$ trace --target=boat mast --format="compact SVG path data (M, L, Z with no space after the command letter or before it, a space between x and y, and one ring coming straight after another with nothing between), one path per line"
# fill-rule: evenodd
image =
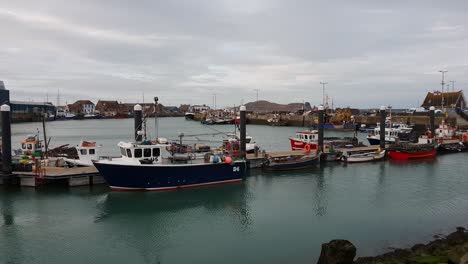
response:
M45 123L46 115L45 111L43 111L42 118L43 132L44 138L45 154L46 158L48 158L48 145L46 133L46 128ZM39 139L38 142L40 142ZM45 105L44 106L45 108Z
M158 124L157 113L158 99L159 101L158 97L154 97L155 104L154 109L155 126L156 140L157 142L159 137L158 132Z

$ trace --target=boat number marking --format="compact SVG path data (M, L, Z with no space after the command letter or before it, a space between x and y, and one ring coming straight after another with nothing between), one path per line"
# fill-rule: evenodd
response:
M240 171L240 167L233 167L233 172L239 172Z

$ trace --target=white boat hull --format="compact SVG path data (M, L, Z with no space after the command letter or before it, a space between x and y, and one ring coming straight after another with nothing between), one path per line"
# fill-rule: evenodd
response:
M95 165L91 162L93 161L85 161L77 159L72 159L64 158L64 161L70 164L75 166L88 167L92 167Z
M386 151L384 150L379 153L375 152L366 153L362 154L356 154L352 155L352 154L347 157L343 157L344 161L348 163L370 162L373 161L382 160L385 156Z

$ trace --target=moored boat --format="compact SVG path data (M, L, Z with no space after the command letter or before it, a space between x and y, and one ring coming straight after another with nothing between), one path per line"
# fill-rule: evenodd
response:
M352 153L344 152L342 156L342 159L344 162L351 163L369 162L374 161L383 160L385 156L386 151L384 150L378 150L376 151L360 153Z
M236 182L242 181L246 174L247 167L245 161L241 160L234 161L230 156L224 156L221 154L206 154L204 160L194 159L192 155L172 154L168 151L169 144L154 143L150 144L146 143L133 143L121 142L119 145L121 152L121 158L112 158L93 161L95 166L106 181L112 190L170 190L207 185Z
M147 140L145 130L136 130L136 142L119 142L121 156L117 158L112 158L93 160L94 165L113 190L149 190L153 191L166 190L172 190L207 185L237 182L241 182L247 173L247 162L243 159L237 159L222 152L208 152L204 154L202 159L197 158L197 154L182 145L182 132L180 136L180 141L176 145L169 143L166 139L158 138L154 141ZM142 111L141 105L135 105L135 112ZM137 125L142 120L135 119ZM143 141L139 135L145 135ZM146 126L142 123L139 128ZM155 100L157 105L157 96Z
M268 125L273 126L286 126L287 124L287 120L283 120L280 115L275 114L273 117L267 120L268 124Z
M257 150L259 149L258 145L253 139L251 136L246 136L246 153L250 154L255 153L256 148ZM226 141L231 142L229 143L238 142L240 145L240 137L239 133L228 133L227 135L226 133L227 139ZM224 148L226 144L223 144L223 146Z
M393 126L391 125L386 127L384 132L385 134L385 144L394 144L398 142L402 142L411 141L412 133L412 127L402 124L398 126ZM380 132L381 134L380 128L378 123L376 127L370 131L367 137L367 139L370 145L380 145Z
M262 168L269 171L285 171L292 170L305 169L315 167L320 163L320 157L317 155L303 154L305 155L294 155L278 157L268 157L262 165Z
M311 149L317 149L318 145L317 143L318 141L318 131L314 130L307 130L303 131L297 131L295 137L291 137L289 138L292 151L293 150L301 150L305 149L306 145L309 145Z
M318 130L304 130L296 132L295 137L289 137L290 145L292 150L302 150L306 148L306 145L309 145L312 150L317 149L318 145ZM324 137L324 144L327 146L333 146L336 148L341 148L350 145L355 146L359 145L358 139L354 137L342 137L344 138L336 137Z
M398 160L418 159L433 158L437 155L437 145L433 143L419 144L411 144L407 143L405 144L398 144L391 146L388 150L388 155L391 159Z
M78 159L64 158L64 161L68 164L72 166L89 167L95 166L93 164L93 160L99 160L98 149L101 147L95 143L97 142L86 141L82 140L78 146L76 148L78 155Z
M184 114L186 120L193 120L195 116L195 113L190 112L186 112L185 115Z

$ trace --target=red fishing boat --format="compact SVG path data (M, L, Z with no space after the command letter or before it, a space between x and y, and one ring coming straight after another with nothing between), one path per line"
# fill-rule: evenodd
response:
M309 145L311 150L316 149L317 149L318 145L318 131L314 130L309 130L305 131L301 131L297 132L295 137L291 137L289 138L292 151L293 150L301 150L305 149L306 145Z
M415 152L409 152L393 151L389 151L388 154L391 159L398 160L418 159L430 158L434 158L437 153L437 151L438 150L434 149L429 151Z
M419 143L420 142L424 141L428 143L408 144L399 144L393 145L389 148L388 152L388 156L392 159L397 160L420 159L426 159L435 157L437 153L437 145L433 143L433 139L431 138L423 137L419 139Z
M291 148L293 150L304 150L308 144L311 150L318 149L318 130L305 130L303 131L296 132L295 137L289 137ZM354 137L345 137L341 138L337 137L324 137L324 143L326 148L330 146L334 146L336 148L343 148L351 145L354 146L358 146L359 144L358 139Z

